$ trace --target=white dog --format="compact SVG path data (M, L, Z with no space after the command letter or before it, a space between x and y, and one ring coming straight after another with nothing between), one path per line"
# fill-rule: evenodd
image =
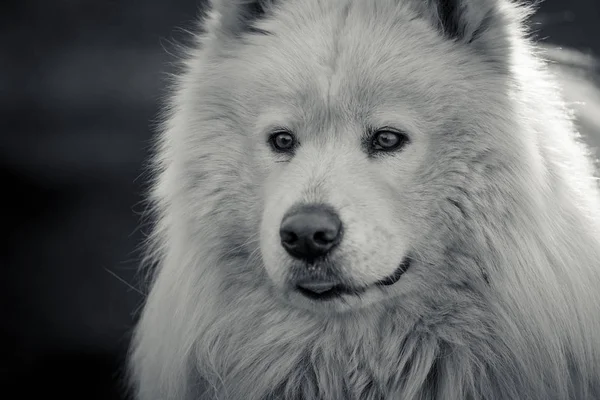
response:
M587 152L577 139L572 121L538 47L529 42L522 27L529 10L506 0L214 0L195 48L190 51L174 91L155 163L156 180L152 198L157 217L153 251L158 267L132 347L132 377L139 400L293 400L438 400L600 399L600 192Z

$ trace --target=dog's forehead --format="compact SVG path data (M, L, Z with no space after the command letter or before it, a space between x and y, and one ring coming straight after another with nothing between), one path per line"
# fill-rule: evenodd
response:
M287 11L284 7L280 12L293 14L288 17L295 19L293 24L287 24L279 19L264 20L258 27L273 34L250 39L257 45L246 48L249 53L255 53L252 58L265 73L273 78L273 85L288 91L294 87L296 93L303 92L310 97L326 90L329 96L343 96L345 91L361 96L363 102L376 101L380 96L389 97L388 91L397 91L398 86L423 84L431 86L448 84L448 75L453 73L452 69L460 70L459 66L469 62L464 53L443 37L425 20L416 16L408 7L390 8L388 19L383 21L377 14L387 14L376 7L372 1L357 2L340 18L338 8L343 8L343 2L333 1L333 5L318 12L310 9L302 19L297 15L300 11L295 9ZM279 80L287 78L284 86ZM382 1L387 4L398 3Z
M449 114L448 110L466 102L464 93L472 93L485 87L486 70L465 49L443 37L429 22L419 16L407 6L385 9L385 5L399 2L349 2L354 5L340 17L339 8L348 2L333 1L330 6L318 10L290 9L283 8L277 11L287 16L261 22L258 28L268 31L269 35L251 35L242 49L243 54L239 58L244 64L236 68L249 71L238 79L245 80L261 113L276 110L295 118L281 118L281 124L288 124L295 119L311 129L316 126L343 129L340 124L348 123L356 127L362 124L395 124L409 114L421 113L420 119L436 119L442 108Z
M339 64L333 68L314 59L294 58L292 53L287 57L282 54L271 62L264 62L263 66L258 68L258 77L252 73L250 86L257 88L252 91L256 99L256 104L266 110L283 109L282 113L298 117L307 122L312 120L322 126L324 120L336 125L343 121L362 123L373 119L386 120L385 116L403 109L419 110L430 114L438 112L440 103L451 103L455 93L465 82L454 82L455 78L443 68L444 60L439 59L426 61L427 55L419 56L410 52L405 56L373 53L372 57L361 59L352 56L354 43L350 43L346 46L340 46L338 57ZM397 64L404 64L401 69Z

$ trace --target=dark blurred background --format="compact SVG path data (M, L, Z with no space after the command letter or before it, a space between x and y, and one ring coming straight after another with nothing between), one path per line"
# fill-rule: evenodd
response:
M174 44L186 41L185 29L192 29L202 0L4 0L0 9L0 175L5 222L0 259L0 290L2 311L0 373L4 393L16 392L5 398L32 399L56 395L63 399L123 399L122 363L135 317L143 299L136 273L140 255L137 249L144 235L139 216L145 181L142 174L167 77L172 68ZM537 20L538 36L550 43L572 47L590 54L600 54L600 0L545 0Z

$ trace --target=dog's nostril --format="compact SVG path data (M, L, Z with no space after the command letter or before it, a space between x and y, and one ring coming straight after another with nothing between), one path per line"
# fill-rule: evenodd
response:
M298 241L298 237L295 233L290 231L283 230L280 232L281 240L282 242L291 245Z
M317 244L326 245L334 241L335 241L338 235L337 231L331 230L327 230L323 231L319 231L317 232L313 235L313 239Z

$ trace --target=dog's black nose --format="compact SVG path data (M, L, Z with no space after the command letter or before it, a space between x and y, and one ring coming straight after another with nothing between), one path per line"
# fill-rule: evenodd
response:
M282 245L290 255L296 258L311 262L318 258L323 256L333 249L341 240L342 230L342 225L341 221L335 212L328 207L323 205L305 205L294 210L283 218L280 229L280 236Z

